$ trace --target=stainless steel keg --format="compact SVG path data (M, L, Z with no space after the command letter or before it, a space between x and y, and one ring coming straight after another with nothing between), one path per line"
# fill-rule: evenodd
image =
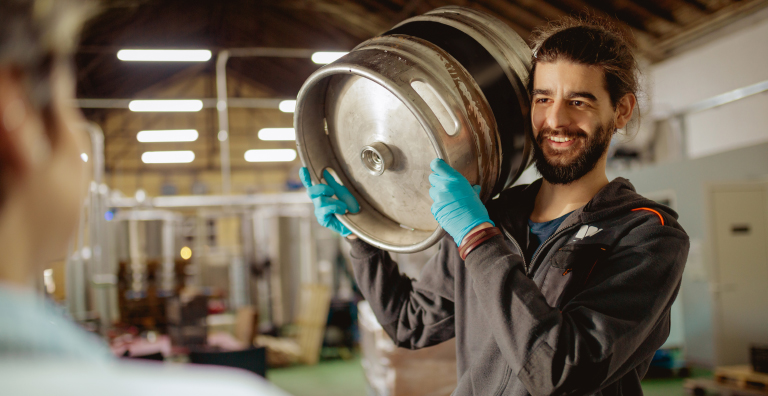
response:
M473 183L482 186L481 198L485 202L515 181L530 162L529 121L529 101L525 86L530 66L531 52L523 40L504 23L484 13L461 7L443 7L421 16L408 19L382 35L364 42L348 54L312 74L299 92L295 113L295 124L299 156L316 183L323 181L323 170L327 169L360 201L360 213L338 216L340 221L366 242L383 249L396 252L416 252L432 246L445 234L431 214L429 188L430 161L438 156Z

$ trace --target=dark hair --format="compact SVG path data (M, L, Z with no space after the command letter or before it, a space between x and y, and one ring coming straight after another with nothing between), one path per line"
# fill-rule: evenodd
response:
M580 64L599 67L603 70L605 78L605 87L609 94L614 108L624 95L631 93L637 96L638 86L638 66L633 51L635 44L633 38L610 20L592 16L587 16L582 18L566 17L562 18L534 31L532 36L533 58L528 84L529 95L533 88L533 77L538 62L554 62L558 60L565 60Z
M54 64L61 61L69 62L78 42L79 31L86 18L95 11L95 5L89 0L1 0L0 5L0 66L10 66L16 68L24 73L28 99L39 110L45 109L51 100L50 77Z

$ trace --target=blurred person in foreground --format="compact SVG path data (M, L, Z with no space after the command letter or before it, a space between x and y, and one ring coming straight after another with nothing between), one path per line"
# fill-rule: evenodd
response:
M76 45L80 27L95 5L82 0L0 0L0 254L0 392L4 395L104 395L163 394L207 395L214 394L243 395L285 395L255 375L224 368L174 367L117 361L103 342L64 317L35 290L44 265L63 256L76 228L80 206L85 195L89 171L80 154L88 152L88 141L83 125L85 121L79 111L73 107L75 83L71 58Z
M485 203L480 201L478 188L440 159L431 162L430 193L434 218L448 234L442 239L438 253L424 267L418 281L402 275L388 253L362 242L333 215L360 209L353 196L326 174L326 184L312 185L305 167L301 172L321 223L349 238L355 275L361 290L385 330L400 347L415 349L434 345L456 337L458 382L454 395L642 395L641 381L654 355L670 334L670 308L678 292L690 243L673 210L639 195L629 181L621 177L609 182L605 171L611 137L630 122L636 102L638 70L629 39L607 21L564 18L541 29L535 37L528 93L531 99L530 117L535 166L543 177L530 184L512 187Z

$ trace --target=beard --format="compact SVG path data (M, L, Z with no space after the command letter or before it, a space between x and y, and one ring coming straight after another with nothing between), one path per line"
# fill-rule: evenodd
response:
M542 129L533 143L533 155L536 168L546 181L552 184L567 185L579 179L594 169L600 159L609 147L614 128L612 121L607 129L602 124L597 127L591 137L581 129L573 131L564 130L556 132L550 128ZM565 137L574 139L574 143L566 150L555 150L546 146L546 139L551 136Z

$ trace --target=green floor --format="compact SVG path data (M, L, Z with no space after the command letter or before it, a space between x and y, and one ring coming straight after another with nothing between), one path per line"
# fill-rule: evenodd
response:
M314 366L296 366L278 369L268 369L267 378L276 385L294 396L366 396L366 382L360 362L360 357L349 360L338 360L322 361Z
M327 361L322 361L315 366L297 366L279 369L270 369L267 376L270 381L295 396L366 396L366 384L359 357L348 361L339 360ZM643 381L643 388L645 396L676 396L685 395L682 378L675 378L671 379L656 379ZM707 376L710 372L694 370L694 376Z

